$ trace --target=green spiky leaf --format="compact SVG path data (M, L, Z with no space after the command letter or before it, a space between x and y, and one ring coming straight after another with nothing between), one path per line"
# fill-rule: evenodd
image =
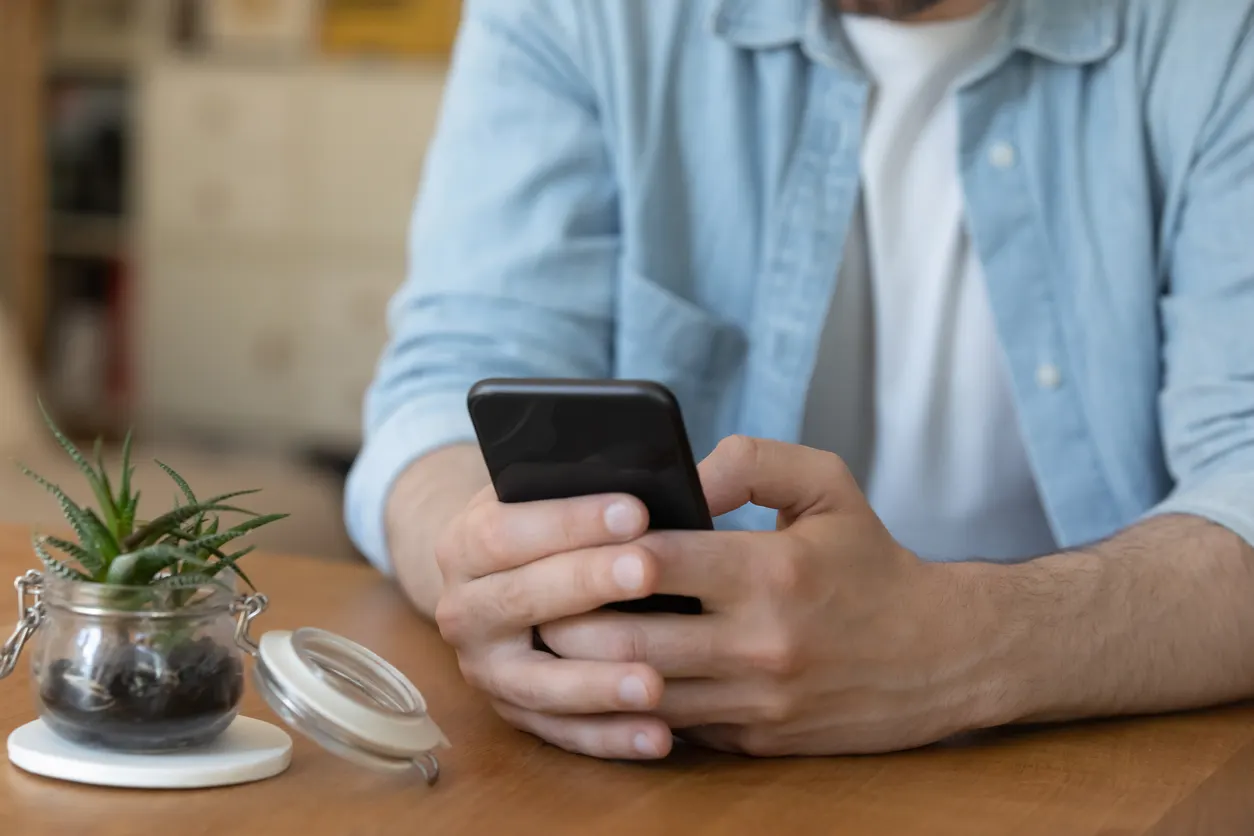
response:
M190 486L182 476L178 474L175 470L163 462L159 460L154 459L154 463L165 472L180 489L190 505L197 505L197 500L195 495Z
M44 541L40 538L34 538L32 544L37 555L45 567L52 575L66 580L85 581L91 580L88 576L50 555L44 545Z
M84 510L69 498L60 487L50 482L24 465L19 464L19 470L45 489L57 500L67 521L82 544L100 552L100 545L97 541L87 515Z
M168 543L176 545L184 543L190 543L211 535L216 534L219 522L216 517L210 525L202 532L196 532L194 529L190 530L186 530L179 528L169 532L161 542ZM213 549L208 551L213 554Z
M39 407L45 422L58 444L70 457L82 472L95 496L105 519L109 521L111 532L117 524L118 509L110 492L96 471L78 448L57 426L40 400Z
M125 585L142 585L148 583L162 571L166 569L177 569L183 564L188 564L200 569L207 568L211 565L187 549L165 544L157 544L120 555L109 565L106 577L107 582Z
M125 523L126 533L123 538L129 537L134 531L138 524L137 517L138 507L142 492L137 490L130 498L129 503L125 511Z
M220 525L220 519L215 517L210 524L201 532L198 532L203 536L211 536L219 533Z
M121 543L123 550L132 550L152 543L179 530L184 523L194 518L199 518L210 512L229 512L252 515L253 511L219 503L215 503L211 501L179 507L147 523L135 531ZM220 498L231 498L230 494Z
M133 432L128 429L123 442L119 494L119 538L126 538L133 530L139 494L132 497L130 493L132 476L134 470L131 464L131 452L133 436Z
M103 572L105 563L101 556L75 543L53 536L42 537L43 542L63 552L76 560L88 574L94 578Z
M206 562L207 570L210 574L216 574L221 571L229 568L254 590L256 590L256 586L236 561L255 550L255 546L250 546L229 556L219 549L201 549L197 557ZM182 538L188 542L192 539L187 532L176 532L171 538ZM207 562L212 557L217 557L217 561L211 563ZM217 527L217 520L215 520L213 528Z
M198 504L196 497L190 486L183 477L179 474L171 467L159 460L154 460L155 464L164 471L179 488L182 492L189 505L194 506ZM198 533L202 530L205 518L205 514L197 514L193 529Z
M139 559L134 553L128 553L117 557L111 561L106 571L105 578L106 583L121 585L130 585Z
M91 508L84 509L84 514L87 519L89 530L93 533L99 551L106 560L110 560L120 554L123 550L112 530Z
M214 563L207 572L215 576L221 572L228 569L240 577L252 590L256 591L256 586L242 569L237 565L238 560L254 551L255 546L249 546Z
M138 515L140 491L133 491L132 433L128 432L123 443L120 471L115 481L109 474L101 441L96 442L93 452L94 466L57 426L40 403L45 420L56 441L82 471L97 501L98 509L76 504L62 489L24 466L21 470L54 496L79 541L44 536L35 541L35 550L51 576L121 586L158 586L172 590L170 600L177 607L193 599L194 587L212 583L226 586L221 577L229 571L255 589L253 582L237 563L255 549L251 546L227 555L222 547L252 531L286 518L287 514L260 514L227 503L233 498L253 494L258 490L241 490L199 501L189 482L165 462L156 462L180 490L171 510L143 523ZM244 521L227 528L219 515L228 513L248 516ZM78 567L49 553L50 547L58 550ZM132 594L127 590L118 589L119 597Z
M227 543L255 529L286 518L288 514L272 514L256 517L242 522L223 532L200 538L189 542L185 547L191 551L219 549Z
M204 572L191 572L166 576L156 580L153 585L160 588L177 589L186 589L211 585L215 585L229 590L228 586L219 580Z
M105 463L103 453L103 443L101 439L97 438L94 445L94 456L100 481L103 491L108 498L108 503L102 503L102 510L113 534L115 539L123 536L120 530L123 510L118 499L114 494Z

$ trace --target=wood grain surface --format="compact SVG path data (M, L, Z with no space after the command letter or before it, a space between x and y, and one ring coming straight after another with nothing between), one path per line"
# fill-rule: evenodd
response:
M241 787L189 792L149 792L90 788L31 776L6 763L0 767L0 834L82 833L120 836L138 833L461 834L857 834L947 836L1169 836L1254 833L1254 707L1240 706L1193 714L985 734L915 752L880 757L755 761L685 749L657 765L609 763L568 755L506 727L460 678L453 655L378 574L361 566L265 554L252 559L249 572L272 600L271 609L256 622L254 633L312 625L344 634L389 658L417 684L454 746L442 756L444 776L434 789L414 778L379 774L348 764L298 736L291 769L275 779ZM0 684L0 733L6 734L34 717L25 660L16 675ZM8 596L8 579L33 566L25 530L0 527L0 573ZM278 723L254 692L246 696L245 713ZM0 613L10 613L11 601L0 599Z

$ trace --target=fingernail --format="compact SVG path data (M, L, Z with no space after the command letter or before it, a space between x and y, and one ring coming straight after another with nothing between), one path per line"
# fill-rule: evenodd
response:
M610 505L604 513L604 521L609 532L616 537L629 537L637 532L640 520L639 511L631 504L624 501L617 501Z
M633 745L636 751L641 755L646 757L655 758L659 757L660 753L658 749L647 734L643 733L637 733L633 739Z
M621 682L619 688L620 698L626 706L634 708L646 708L649 703L649 696L647 688L642 679L637 676L627 676Z
M612 571L616 583L626 592L638 592L644 585L644 567L640 558L635 555L625 555L618 558L613 565Z

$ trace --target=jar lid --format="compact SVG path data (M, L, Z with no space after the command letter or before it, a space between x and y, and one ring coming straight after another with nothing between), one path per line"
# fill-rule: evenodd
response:
M432 752L450 746L444 734L427 713L425 701L415 686L398 670L376 654L349 639L316 628L302 628L295 631L272 631L261 636L253 674L254 683L269 706L291 727L331 752L361 765L391 771L419 770L430 784L438 777L438 763Z

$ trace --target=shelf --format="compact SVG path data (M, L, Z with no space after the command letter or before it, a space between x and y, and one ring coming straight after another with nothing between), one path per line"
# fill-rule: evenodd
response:
M134 72L138 65L138 54L125 43L117 44L105 42L101 44L79 45L52 44L46 55L46 70L53 75L63 74L113 79L126 77Z
M129 232L127 222L120 218L105 216L54 214L50 220L50 251L52 255L62 257L112 259L124 257L129 248Z

